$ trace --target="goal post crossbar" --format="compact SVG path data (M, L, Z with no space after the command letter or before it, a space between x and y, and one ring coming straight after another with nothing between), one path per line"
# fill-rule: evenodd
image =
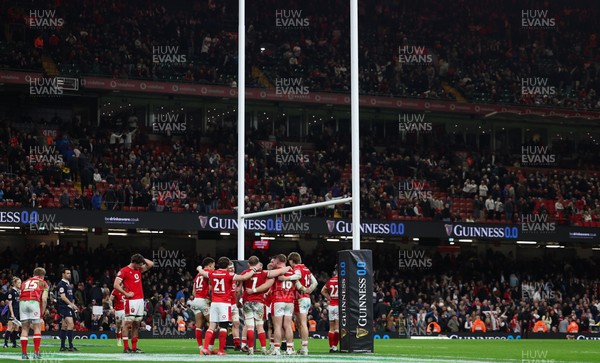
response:
M244 214L240 217L243 219L248 219L257 218L270 215L277 214L288 213L303 210L324 207L331 205L352 202L354 197L348 197L342 198L334 199L327 201L308 204L290 207L276 209L264 211Z

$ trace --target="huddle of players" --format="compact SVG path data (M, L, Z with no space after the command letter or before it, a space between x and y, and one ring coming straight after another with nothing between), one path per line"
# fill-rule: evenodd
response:
M38 267L33 270L33 276L23 282L17 277L13 277L11 288L7 295L7 305L10 316L7 330L5 336L4 348L8 348L8 340L11 339L13 348L17 347L16 340L19 328L22 327L20 340L22 353L22 359L29 359L27 352L27 347L29 339L29 332L32 328L34 332L33 338L34 348L33 359L41 359L40 351L43 314L46 310L49 291L49 286L44 279L46 272L44 268ZM62 268L62 280L57 284L58 307L62 322L62 327L60 335L61 341L60 351L66 351L65 343L67 336L69 341L68 351L78 351L73 345L73 329L74 325L73 316L77 308L74 302L73 291L70 283L71 273L70 269Z
M255 328L261 347L262 354L282 355L281 346L284 336L287 348L286 354L308 355L308 334L307 317L311 304L310 295L317 286L317 281L295 251L286 256L281 254L273 257L265 270L257 257L253 256L248 259L249 268L237 276L234 272L234 265L228 257L220 257L216 263L213 258L205 258L198 268L198 274L194 280L193 299L190 304L196 315L196 338L201 355L215 354L224 356L228 325L232 322L235 347L240 347L239 328L239 312L238 305L242 305L245 323L242 334L241 350L254 354ZM329 311L332 329L336 329L338 317L337 277L333 277L323 288L322 293L330 300ZM293 324L292 320L295 312L302 344L298 352L294 351ZM265 321L269 321L272 328L270 351L266 347L267 333L264 328ZM331 329L330 334L331 352L337 350L337 345L334 341L335 334ZM202 344L202 330L208 317L209 326ZM214 352L214 341L218 335L219 341L219 350Z

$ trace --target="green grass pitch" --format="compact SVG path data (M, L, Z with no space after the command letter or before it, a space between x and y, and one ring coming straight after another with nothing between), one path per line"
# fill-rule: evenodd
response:
M454 362L514 362L523 363L600 362L600 341L534 340L411 340L404 339L390 340L375 340L375 354L329 354L327 340L311 340L309 344L310 356L264 356L260 355L250 356L230 350L227 357L215 356L203 357L199 356L195 340L169 339L149 339L139 341L139 347L144 350L145 354L122 354L122 348L117 347L114 340L76 340L75 345L81 350L75 353L59 352L59 341L42 341L42 359L37 362L44 363L81 362L109 363L134 361L141 362L198 362L205 361L242 363L249 362L327 362L331 363L410 362ZM21 361L20 349L7 348L0 351L0 362ZM29 350L31 356L33 346Z

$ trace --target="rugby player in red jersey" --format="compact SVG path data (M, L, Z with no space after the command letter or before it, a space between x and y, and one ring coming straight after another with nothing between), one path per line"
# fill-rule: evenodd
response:
M198 273L194 280L193 289L192 294L194 298L190 303L190 308L195 312L195 320L196 326L195 335L199 349L202 350L203 346L202 341L202 331L208 321L210 308L210 300L209 296L210 288L208 279ZM203 270L210 271L214 270L215 264L214 258L206 257L202 262Z
M241 349L240 338L240 310L238 305L239 303L239 294L238 284L234 281L232 285L231 296L231 307L232 329L232 334L234 345L234 350L238 351ZM232 261L227 269L230 273L235 273L235 267Z
M119 347L123 345L122 332L122 327L125 315L125 299L124 295L117 290L113 289L110 296L109 303L111 307L111 310L114 310L116 327L116 331L117 345Z
M204 340L204 347L199 354L206 355L210 354L208 347L209 343L213 337L215 328L220 325L219 338L219 350L217 355L226 355L224 349L226 344L227 328L231 320L231 292L234 281L244 281L250 279L256 270L252 270L248 273L240 275L228 271L227 269L231 263L230 259L226 257L221 257L217 262L217 270L211 271L207 271L203 270L202 266L198 266L199 274L210 280L212 296L212 301L210 307L210 324Z
M293 252L288 255L289 264L297 275L298 271L301 275L300 279L296 281L296 293L294 305L294 310L296 317L296 321L299 326L299 331L301 339L301 349L297 352L302 355L308 355L308 339L309 337L307 316L311 306L311 301L310 294L316 289L318 282L311 272L302 262L301 256L297 252Z
M320 293L329 301L328 310L328 315L330 323L330 327L328 335L330 346L330 353L336 352L340 338L339 329L339 316L338 283L337 268L333 271L333 275L323 287Z
M22 359L30 359L27 355L27 348L29 329L33 328L34 333L33 337L34 345L34 352L33 359L41 359L40 352L42 323L43 315L47 306L47 300L49 292L49 287L44 278L46 272L44 268L38 267L33 270L33 276L22 283L20 288L21 292L19 306L20 319L22 324L22 328L20 340L22 351Z
M118 273L113 285L115 289L125 296L125 321L123 325L122 334L124 349L124 353L143 353L137 346L140 323L144 316L145 308L142 279L142 274L152 268L154 264L153 261L146 259L140 254L135 254L131 256L130 264L122 268ZM132 346L130 350L129 346L129 340L128 335L130 328L132 333Z
M274 278L286 273L292 268L285 266L276 270L262 270L262 265L257 256L251 256L248 260L249 268L245 273L255 268L257 271L252 278L244 282L244 287L243 298L244 304L243 308L245 323L247 329L248 355L254 354L254 342L255 338L254 331L255 326L257 331L262 353L267 355L266 342L266 334L264 329L265 311L265 291L269 290L275 281Z
M292 324L293 313L294 309L295 291L295 283L292 281L297 281L302 275L291 270L282 275L274 282L273 293L273 307L274 343L273 355L281 355L280 347L283 335L285 335L287 346L286 354L290 355L297 354L294 350L294 342ZM287 258L284 254L279 254L271 261L278 269L286 266Z

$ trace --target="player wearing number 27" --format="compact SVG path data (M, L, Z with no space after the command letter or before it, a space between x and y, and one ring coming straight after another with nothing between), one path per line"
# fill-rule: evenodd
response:
M42 318L43 314L46 309L49 290L48 284L43 280L46 273L44 268L38 267L33 270L33 276L22 283L21 288L20 306L19 307L22 326L21 339L20 337L22 352L22 359L30 359L27 355L27 347L29 330L32 323L34 334L33 338L34 342L34 359L41 359L40 354Z
M224 349L226 344L227 330L228 325L232 321L231 314L231 293L234 281L244 281L250 279L257 270L252 268L249 273L238 275L232 272L226 271L231 262L229 258L225 257L220 257L217 262L217 270L211 271L204 270L202 266L198 266L197 270L201 276L209 279L212 293L212 300L209 314L210 325L204 340L204 347L200 352L201 355L209 355L208 345L210 344L215 330L218 324L220 326L219 337L219 350L217 355L225 355Z

